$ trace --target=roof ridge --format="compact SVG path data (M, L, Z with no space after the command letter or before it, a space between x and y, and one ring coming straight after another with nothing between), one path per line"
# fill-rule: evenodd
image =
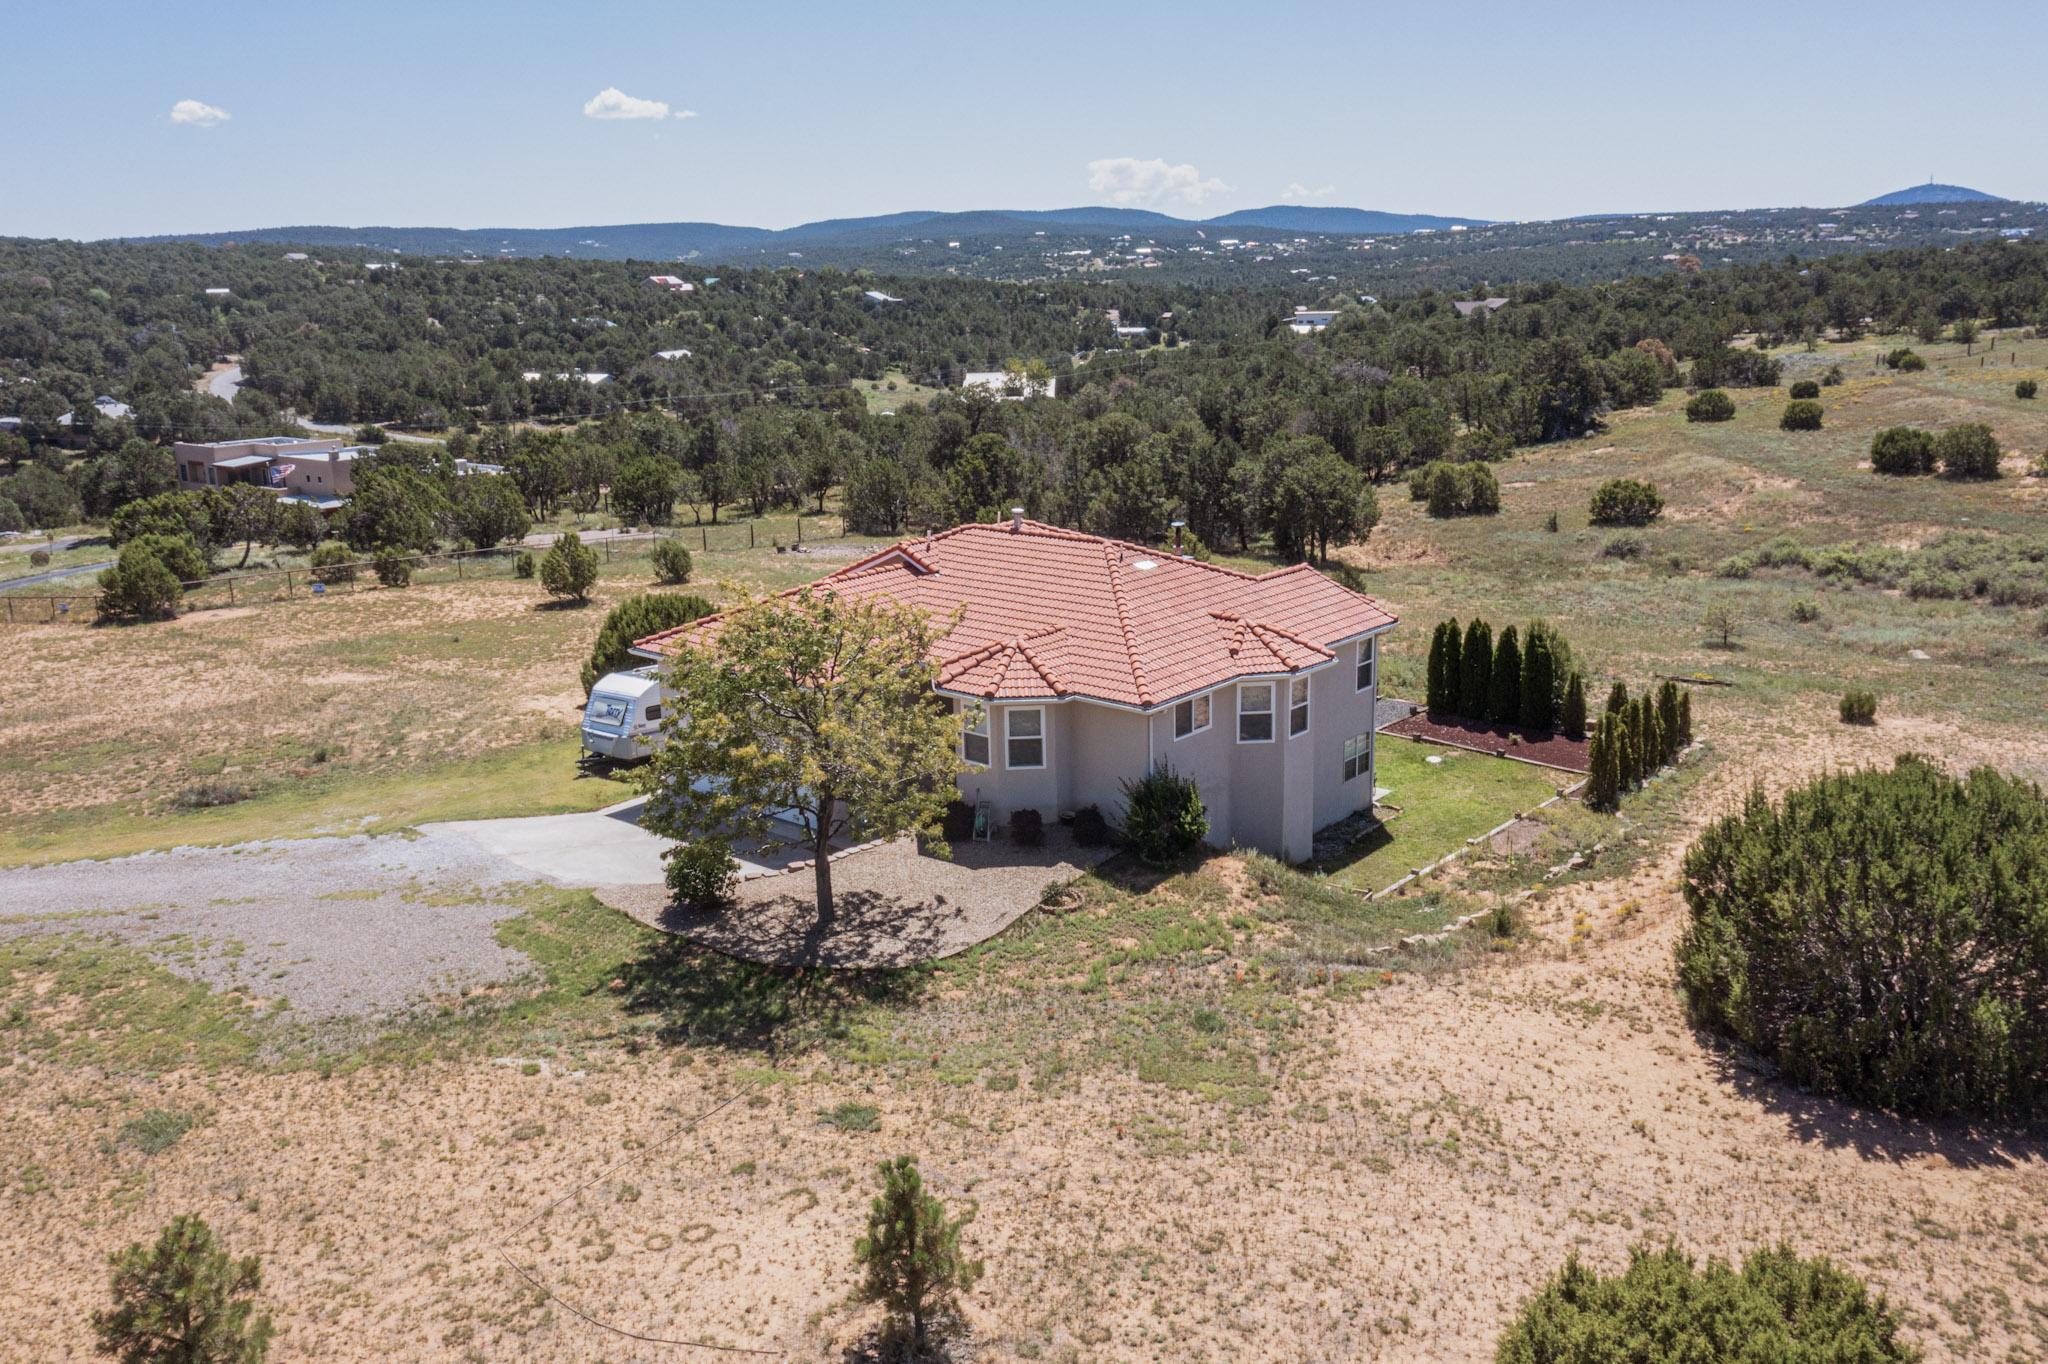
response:
M1257 631L1274 634L1318 654L1334 657L1334 653L1326 646L1284 628L1262 621L1248 618L1245 623L1248 628Z
M1039 660L1029 647L1025 640L1020 638L1012 644L1017 654L1037 672L1041 679L1052 688L1055 694L1063 695L1070 691L1055 670ZM1057 632L1058 626L1040 633L1047 634Z
M1104 561L1123 645L1132 676L1135 690L1142 704L1150 704L1152 696L1137 650L1121 576L1121 554L1112 550L1116 542L1101 537L1104 554Z

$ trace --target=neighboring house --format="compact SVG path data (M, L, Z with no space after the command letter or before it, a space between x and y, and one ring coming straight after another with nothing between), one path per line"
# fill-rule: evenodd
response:
M1461 317L1469 317L1482 309L1489 314L1498 310L1510 301L1504 297L1489 297L1481 300L1464 300L1454 301L1454 307Z
M204 295L211 297L227 297L231 295L231 290L226 287L209 287L204 290Z
M654 353L656 358L666 361L673 361L691 357L692 353L687 347L667 350L658 351Z
M555 380L564 381L579 379L594 386L609 382L612 376L606 372L577 372L555 372L552 376ZM541 371L530 370L522 372L522 379L529 383L541 382L548 376Z
M1007 523L969 525L884 549L816 582L811 589L919 608L938 621L959 618L935 649L937 692L974 723L962 731L959 788L966 801L989 800L997 823L1027 807L1047 818L1091 804L1120 819L1124 785L1163 765L1195 780L1207 809L1212 844L1258 848L1293 862L1310 857L1316 831L1372 804L1377 638L1397 623L1378 603L1303 565L1252 575L1131 544L1024 520L1019 512ZM637 640L634 653L657 660L715 632L719 617Z
M1311 310L1297 305L1291 318L1285 323L1298 334L1307 334L1325 329L1339 314L1334 310Z
M134 415L132 407L109 396L102 395L94 399L93 405L101 419L114 420L126 418ZM68 427L74 424L74 412L68 411L57 419L59 425Z
M884 304L903 303L903 299L878 290L865 290L863 296L872 303Z
M693 292L696 288L695 284L673 275L664 275L647 276L646 282L650 285L674 292L684 293Z
M962 377L962 388L984 388L993 392L1002 400L1020 400L1025 397L1052 397L1056 396L1057 378L1049 376L1036 384L1007 371L967 372Z
M340 506L353 492L352 465L355 459L372 453L372 447L353 446L334 438L270 436L208 443L177 442L174 447L178 485L182 489L248 484L279 493L286 500L302 500L325 510Z

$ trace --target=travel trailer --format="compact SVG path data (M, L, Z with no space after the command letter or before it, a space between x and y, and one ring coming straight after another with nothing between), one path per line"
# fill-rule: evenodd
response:
M650 758L657 744L666 692L659 679L657 665L607 675L596 683L586 704L582 724L582 743L585 762L636 762Z

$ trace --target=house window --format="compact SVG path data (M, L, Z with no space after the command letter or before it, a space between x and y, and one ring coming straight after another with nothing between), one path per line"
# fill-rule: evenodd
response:
M974 712L975 723L963 727L961 742L961 755L964 761L970 764L983 767L990 766L990 739L988 713L986 708L975 706Z
M1206 694L1177 703L1174 713L1174 735L1177 740L1208 729L1211 723L1211 698Z
M1272 683L1258 684L1241 684L1238 690L1238 741L1242 743L1271 742L1275 737L1273 711L1274 701Z
M1289 703L1289 736L1296 736L1306 733L1309 727L1309 678L1297 677L1291 681Z
M1375 641L1368 639L1359 642L1355 678L1356 691L1362 692L1372 688L1375 683Z
M1372 753L1372 736L1369 732L1347 740L1344 746L1343 779L1348 782L1370 772Z
M1045 753L1042 708L1012 708L1006 712L1006 764L1009 769L1035 769L1045 767Z

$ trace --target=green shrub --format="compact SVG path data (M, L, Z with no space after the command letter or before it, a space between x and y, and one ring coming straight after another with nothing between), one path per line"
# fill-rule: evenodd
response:
M215 808L238 803L248 798L248 790L239 784L216 781L202 781L182 788L173 798L173 803L178 809L193 810Z
M665 585L675 585L689 582L693 567L692 556L687 548L677 539L665 538L656 542L652 552L652 564L656 582Z
M873 1105L850 1101L846 1101L820 1113L820 1117L828 1125L845 1132L871 1132L877 1130L880 1125L878 1109Z
M1499 512L1499 482L1490 467L1483 463L1457 464L1438 459L1411 473L1409 482L1411 499L1425 502L1428 514L1439 519L1465 515L1489 515Z
M1935 440L1934 457L1946 477L1962 479L1996 479L1999 475L1999 464L2002 452L1997 440L1989 427L1981 423L1967 423L1943 431Z
M198 1123L192 1114L174 1110L150 1109L125 1123L120 1130L119 1145L137 1150L146 1155L160 1154L174 1145Z
M1162 764L1135 782L1122 783L1126 804L1125 829L1127 841L1145 861L1158 866L1175 861L1197 849L1205 840L1209 827L1205 808L1195 782Z
M26 518L19 505L11 499L0 495L0 533L9 532L20 532L28 529Z
M1781 417L1780 428L1787 431L1813 431L1822 429L1824 410L1818 402L1804 399L1797 399L1788 403Z
M549 594L582 602L588 599L589 591L597 579L599 566L596 552L583 545L576 532L564 532L557 538L540 563L539 574L542 585Z
M1815 380L1801 380L1795 382L1790 386L1789 395L1792 400L1815 400L1820 397L1821 385Z
M1603 557L1625 560L1633 560L1641 557L1645 550L1645 543L1641 537L1633 534L1621 534L1610 539L1604 544L1601 552Z
M189 538L150 532L129 540L122 548L115 565L99 574L99 616L105 620L155 620L173 617L182 601L183 582L204 579L206 566L203 554Z
M1881 474L1900 476L1929 473L1933 471L1935 442L1932 433L1912 427L1898 426L1879 431L1873 438L1871 449L1872 470Z
M587 695L598 680L608 673L639 667L643 661L631 653L631 647L636 640L689 623L711 613L711 604L701 597L686 594L648 593L627 598L609 611L598 632L591 653L581 668L580 682Z
M975 808L972 804L957 798L948 802L941 819L941 835L949 843L962 843L971 840L974 832Z
M738 870L727 843L718 839L700 839L672 848L666 855L665 879L674 905L684 909L701 913L715 912L730 905L738 879Z
M1110 834L1108 823L1097 805L1090 804L1076 811L1072 827L1074 841L1079 847L1094 848L1103 846L1108 842Z
M2048 1109L2048 909L2048 802L2039 788L1981 767L1959 782L1921 758L1905 756L1891 767L1821 777L1774 804L1757 788L1741 811L1709 827L1686 854L1682 879L1691 920L1677 952L1680 980L1693 1021L1773 1058L1791 1083L1913 1113L2037 1115Z
M1011 812L1009 823L1010 836L1017 845L1025 847L1036 847L1042 845L1044 839L1043 820L1040 812L1032 807Z
M357 570L353 553L346 545L338 541L329 541L316 546L308 560L315 581L329 584L354 582Z
M1839 704L1839 715L1843 723L1866 725L1874 724L1877 702L1876 694L1868 690L1852 689L1844 693Z
M1801 599L1793 603L1790 614L1793 622L1805 624L1820 620L1821 612L1818 605L1806 599Z
M50 550L40 548L31 551L28 557L29 563L32 568L47 568L53 559Z
M409 586L414 576L415 561L412 555L401 549L384 548L373 553L372 569L381 584L388 588L401 588Z
M1698 1268L1679 1249L1632 1249L1628 1270L1610 1277L1585 1267L1572 1252L1559 1274L1525 1304L1497 1347L1496 1364L1735 1364L1739 1361L1804 1361L1809 1363L1911 1364L1920 1354L1898 1338L1899 1322L1885 1299L1825 1258L1803 1259L1787 1247L1755 1252L1737 1269L1715 1258Z
M2022 400L2034 400L2038 394L2038 382L2031 378L2018 381L2015 386L2015 397Z
M1888 368L1904 372L1923 371L1926 367L1924 359L1909 348L1898 348L1888 353L1884 358L1884 362Z
M537 575L537 560L530 551L520 551L513 560L513 572L516 579L531 580Z
M1654 485L1644 481L1628 478L1617 478L1602 484L1591 498L1590 511L1593 525L1644 526L1657 519L1663 509L1663 501Z
M1823 376L1822 384L1829 387L1842 385L1845 381L1845 372L1840 364L1830 366Z
M1735 405L1727 393L1717 388L1709 388L1701 391L1688 400L1685 409L1687 420L1694 423L1722 422L1733 419L1735 412Z

